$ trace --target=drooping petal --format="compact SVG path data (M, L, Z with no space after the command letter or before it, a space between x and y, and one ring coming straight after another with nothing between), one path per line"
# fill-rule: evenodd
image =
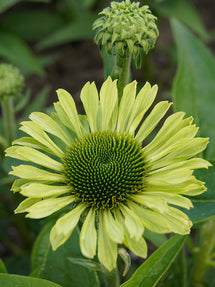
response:
M129 207L137 213L142 222L143 226L149 230L150 230L157 233L166 233L171 232L171 229L169 225L167 220L160 214L157 212L153 211L143 208L138 205L131 202L130 204L129 202Z
M57 92L60 104L64 110L64 111L69 119L75 131L77 136L80 137L83 135L83 128L80 121L76 108L74 101L72 97L68 92L63 89L58 89Z
M157 198L153 197L150 196L150 192L147 196L145 192L140 194L134 195L131 197L134 201L139 203L151 209L156 210L162 213L167 209L168 209L168 205L167 205L166 201L161 198Z
M83 88L82 88L80 97L84 107L89 123L91 131L92 132L94 132L98 130L97 121L97 116L99 103L98 92L94 82L91 85L88 81Z
M101 114L102 126L102 130L114 130L115 128L116 122L114 123L111 122L112 115L115 110L115 108L118 103L118 93L116 81L112 81L110 77L108 77L108 78L104 83L101 88L100 93Z
M102 214L100 211L99 216L99 222L98 241L98 258L100 262L104 265L107 270L111 271L116 266L117 254L117 247L116 243L112 241L109 237L106 229L104 225L104 219Z
M72 140L71 139L70 135L63 130L52 118L45 114L40 112L35 112L31 114L29 118L38 125L45 131L57 137L61 140L67 145L70 145Z
M41 200L42 199L28 198L24 200L23 200L18 206L15 210L14 212L17 213L21 213L26 211L26 209L30 208L32 206Z
M52 247L53 250L55 250L60 246L69 238L77 224L82 213L86 207L85 205L79 204L78 206L74 208L74 209L63 216L59 219L57 221L50 233L50 240Z
M83 255L89 258L93 258L96 254L97 238L97 232L95 226L95 210L91 209L90 209L85 219L81 230L80 237L80 245L81 251Z
M138 239L134 238L132 238L126 233L125 235L124 244L136 255L142 258L146 258L147 256L147 245L145 240L142 236Z
M12 167L13 169L9 174L15 175L15 176L26 179L31 180L35 180L51 182L64 182L65 180L65 178L63 174L53 173L55 172L49 172L45 170L40 169L33 166L27 165L20 165L18 166Z
M124 233L122 227L119 222L115 219L114 220L113 216L109 210L105 210L103 216L104 214L104 222L105 228L111 240L117 243L122 243L123 241Z
M120 210L121 210L125 219L124 219L126 227L131 238L135 237L138 240L141 236L143 233L143 231L144 229L140 219L139 218L135 213L135 212L130 209L124 205L122 205L121 207L120 205Z
M171 207L169 207L169 209L163 214L162 215L167 221L173 232L183 235L191 233L190 232L190 230L192 226L192 222L191 222L186 214L179 210L175 208Z
M11 157L21 159L19 160L29 161L48 168L58 171L62 171L63 167L62 163L59 162L51 158L43 153L39 152L39 151L29 147L13 146L11 147L9 147L6 151L6 156L10 156Z
M25 196L32 198L46 198L52 196L54 196L55 197L69 192L71 189L70 187L66 185L60 186L48 185L50 184L36 183L32 182L32 183L26 185L26 184L20 188L20 193Z

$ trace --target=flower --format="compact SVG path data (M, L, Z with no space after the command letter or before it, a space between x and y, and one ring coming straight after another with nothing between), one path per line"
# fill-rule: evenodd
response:
M101 47L106 46L109 53L114 54L119 53L123 57L128 57L128 52L133 53L134 59L140 57L143 51L146 53L154 47L157 37L159 33L157 27L155 23L156 18L151 12L146 5L139 7L139 2L135 2L131 3L130 0L119 2L111 2L111 7L106 7L103 11L99 13L100 17L95 21L93 25L93 29L96 30L95 41Z
M27 217L34 218L44 218L67 206L71 209L65 212L56 222L51 231L50 240L54 251L68 239L81 218L83 223L80 234L80 247L83 254L89 258L93 258L98 250L98 259L104 265L106 269L111 270L115 267L117 258L117 244L122 243L138 256L145 258L147 254L147 246L143 236L145 228L157 233L165 233L174 232L180 234L189 234L192 224L186 214L179 210L177 206L189 209L192 205L191 200L186 197L200 194L206 190L204 184L193 176L193 169L206 168L211 164L200 158L192 158L197 154L205 149L209 138L194 137L199 129L192 123L192 117L184 118L184 112L178 112L169 116L152 140L147 140L149 135L154 129L167 112L171 105L168 101L162 101L155 105L141 124L143 117L148 112L156 96L157 86L152 87L147 82L136 97L136 80L125 86L122 98L119 105L116 82L109 77L102 85L99 96L94 82L85 84L80 95L86 115L78 115L74 101L71 95L61 88L57 92L59 101L54 104L55 112L49 116L43 113L37 112L30 114L30 121L23 121L20 129L30 135L14 141L14 145L6 150L7 156L26 161L26 165L15 166L10 174L18 177L12 187L13 192L18 192L27 197L14 212L27 212Z
M16 94L20 92L23 86L23 83L24 79L19 70L19 69L10 64L2 63L4 64L0 64L0 83L1 81L0 90L0 97L7 96L11 96Z

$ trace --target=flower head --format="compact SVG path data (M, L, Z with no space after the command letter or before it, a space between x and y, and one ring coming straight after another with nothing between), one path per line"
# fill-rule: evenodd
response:
M14 95L20 92L23 86L23 83L24 79L20 72L17 68L10 64L0 64L0 97L5 96L9 96Z
M152 15L147 5L139 7L139 2L135 2L131 3L130 0L119 2L111 2L111 6L104 9L100 14L101 16L94 22L93 27L96 31L95 41L101 47L106 46L109 53L114 54L118 53L122 56L127 56L128 52L133 53L135 59L144 51L146 53L152 48L154 47L155 42L158 35L158 30L155 21L156 17Z
M192 158L198 153L206 149L208 138L195 137L198 129L192 122L192 117L184 118L184 112L177 112L168 117L153 139L149 142L148 137L172 105L167 100L157 103L141 124L144 116L150 108L156 96L157 86L152 87L147 82L136 96L136 81L126 85L119 105L116 82L108 78L102 86L99 95L94 83L86 83L81 92L81 99L87 116L78 115L73 98L69 93L61 89L57 91L59 101L54 104L55 112L50 116L37 112L30 115L30 121L22 122L21 130L30 135L15 141L13 146L7 149L6 155L28 162L12 168L11 174L17 176L12 188L13 192L18 192L27 197L16 209L16 213L27 212L27 217L36 218L46 217L68 205L67 211L56 222L50 233L50 240L54 251L68 239L81 218L83 223L80 234L80 247L82 252L86 257L93 258L98 250L98 257L100 261L108 270L112 270L116 265L117 253L117 244L122 243L138 256L147 257L147 246L143 236L145 228L158 233L166 233L173 232L181 234L188 234L192 225L186 214L176 208L179 207L190 209L193 205L188 197L199 194L205 191L204 184L193 176L193 169L206 168L211 164L200 158Z

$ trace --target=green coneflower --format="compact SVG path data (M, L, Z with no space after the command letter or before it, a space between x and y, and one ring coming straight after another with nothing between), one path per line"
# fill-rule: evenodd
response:
M189 234L192 224L186 214L179 210L177 206L189 209L192 205L191 201L186 196L198 195L206 190L203 183L193 176L193 169L206 168L211 164L200 158L192 158L197 154L205 149L208 142L207 138L194 137L199 129L192 123L192 117L184 118L184 112L177 112L168 117L160 129L151 141L147 140L147 136L151 133L163 117L171 105L167 100L157 103L140 126L142 119L151 106L156 96L157 86L152 87L147 82L136 96L136 81L126 85L119 105L116 82L108 78L102 85L99 96L94 83L86 83L81 92L81 99L87 116L78 115L73 98L69 93L61 89L57 91L59 101L54 104L56 112L49 116L43 113L37 112L30 115L30 121L22 122L21 130L30 135L15 141L13 146L7 149L7 155L27 162L27 164L14 167L10 174L17 176L12 188L13 192L18 192L27 197L18 207L15 212L27 212L27 217L34 218L42 218L50 215L66 206L71 206L71 210L59 218L50 233L51 247L55 250L65 242L70 236L83 213L83 223L80 234L80 247L83 255L91 259L97 254L99 260L108 270L112 270L116 265L117 255L117 244L122 243L134 253L143 258L147 256L147 246L143 237L145 228L157 233L165 233L174 232L180 234Z

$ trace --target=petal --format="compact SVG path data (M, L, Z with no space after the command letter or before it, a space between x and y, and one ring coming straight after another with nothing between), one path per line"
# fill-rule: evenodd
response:
M90 209L85 220L81 229L80 238L80 245L81 251L83 255L89 258L93 258L96 254L97 238L97 232L95 226L95 210L91 209Z
M18 213L26 212L26 209L30 208L32 206L41 200L42 199L28 198L24 200L23 200L15 210L14 212L17 214Z
M151 112L144 121L139 130L135 138L136 138L140 141L143 141L152 131L160 121L166 113L172 104L167 101L162 101L155 106Z
M136 214L135 211L133 211L124 205L123 204L120 208L122 212L125 219L125 224L129 234L131 238L135 237L138 240L141 236L143 233L143 229L144 229L140 219L139 218Z
M157 85L155 85L151 88L150 84L147 82L144 86L140 91L137 96L133 105L132 109L128 123L126 123L125 131L132 133L134 133L134 132L145 114L152 104L156 96L157 90L158 89Z
M79 205L59 219L57 221L50 233L50 240L52 247L53 250L55 250L60 246L69 238L77 224L82 213L86 207L85 205L81 204L79 204Z
M62 163L61 163L38 151L32 148L28 147L12 146L13 147L9 147L6 151L6 156L8 156L20 159L25 161L29 161L40 165L57 171L62 171L63 167Z
M203 168L207 168L210 166L212 166L209 162L201 158L193 158L191 159L174 163L159 169L152 171L149 172L150 175L162 172L163 171L167 171L180 168L196 169Z
M12 144L15 145L27 146L32 148L37 149L53 154L54 153L50 151L50 149L45 146L35 139L30 137L23 137L14 141L13 142Z
M180 145L171 152L169 154L153 163L153 169L157 169L161 167L166 166L170 164L190 158L199 153L205 149L208 143L208 138L195 138L193 139L186 139L182 140Z
M126 123L128 120L129 119L131 110L132 110L135 99L136 93L136 89L137 83L138 82L134 81L133 82L125 86L124 91L123 89L123 94L122 98L120 102L118 120L117 127L117 131L122 132L124 132L125 131Z
M171 231L170 227L166 219L160 214L156 212L143 208L136 204L132 203L129 204L129 205L133 211L134 209L136 213L138 213L139 218L141 218L141 220L145 228L152 231L156 233L167 233Z
M77 136L80 137L81 137L83 133L82 130L83 128L80 121L76 108L75 103L72 97L68 92L63 89L58 89L57 92L60 104L70 121L74 129Z
M80 97L84 107L89 123L91 131L92 132L94 132L98 130L97 123L97 116L99 103L98 92L94 82L91 85L88 81L83 88L82 88Z
M40 112L35 112L31 114L29 118L39 126L45 131L57 137L61 140L67 145L70 145L72 140L68 133L65 133L65 132L52 118L45 114Z
M174 194L166 192L144 192L144 193L152 198L152 201L155 198L162 199L166 201L168 203L179 206L189 209L191 208L189 207L193 207L191 200L183 196L176 194Z
M158 132L154 138L144 149L147 153L148 152L155 149L160 144L164 144L162 143L165 139L166 142L166 138L172 137L173 134L179 130L179 126L181 126L183 122L187 123L191 123L191 119L187 122L187 120L183 120L185 113L181 112L177 112L169 116L165 121L161 128Z
M11 174L21 178L32 180L39 180L51 182L63 182L65 181L65 177L61 174L59 174L40 169L33 166L27 165L18 165L20 166L11 167L14 169L8 174Z
M105 228L111 240L117 243L122 243L123 241L123 236L124 238L122 226L120 224L113 216L109 210L106 211L104 211L104 222Z
M117 247L116 243L111 240L108 235L106 229L104 225L104 219L102 213L99 213L99 223L98 242L98 257L99 261L103 264L106 269L110 271L115 268L116 264L117 256Z
M134 254L142 258L146 258L147 256L147 246L146 242L143 237L141 237L138 239L134 238L130 238L128 234L125 234L125 238L124 243Z
M181 183L188 180L193 178L192 173L193 175L193 170L192 170L185 168L177 168L179 169L174 169L170 171L161 171L154 174L150 174L152 175L148 176L147 181L150 185L151 182L152 184L159 181L160 182L168 184L174 184Z
M49 137L38 125L34 123L29 121L26 121L21 123L22 125L23 126L19 129L25 132L31 136L43 145L45 145L50 151L52 153L57 156L61 158L63 156L63 152L62 151Z
M65 196L67 197L57 198L53 198L42 200L41 200L38 202L22 211L23 212L27 212L29 213L25 216L27 217L32 218L43 218L48 216L61 209L75 200L73 196Z
M36 198L44 198L48 197L53 196L55 197L69 192L71 189L70 187L65 185L63 186L56 186L40 183L31 183L27 185L26 184L19 189L21 189L20 193L25 196L27 197Z
M192 227L192 223L189 219L186 214L179 210L175 208L171 207L168 208L170 209L163 214L162 215L168 222L169 226L170 226L172 231L179 234L183 235L191 233L190 232L190 228Z
M104 83L101 88L100 94L101 112L102 126L102 130L114 130L115 126L116 123L111 123L111 121L112 115L115 110L115 106L119 105L118 104L118 92L116 82L116 80L112 82L111 78L109 76L108 78Z
M65 112L63 108L60 103L61 102L56 102L55 104L54 102L54 107L57 113L57 116L62 124L62 125L66 127L75 134L75 129L69 118Z
M162 213L167 209L168 209L168 206L164 199L158 198L154 198L149 195L152 193L148 193L148 195L145 194L145 192L141 194L134 195L131 197L133 200L141 204L146 206L151 209L156 210Z

